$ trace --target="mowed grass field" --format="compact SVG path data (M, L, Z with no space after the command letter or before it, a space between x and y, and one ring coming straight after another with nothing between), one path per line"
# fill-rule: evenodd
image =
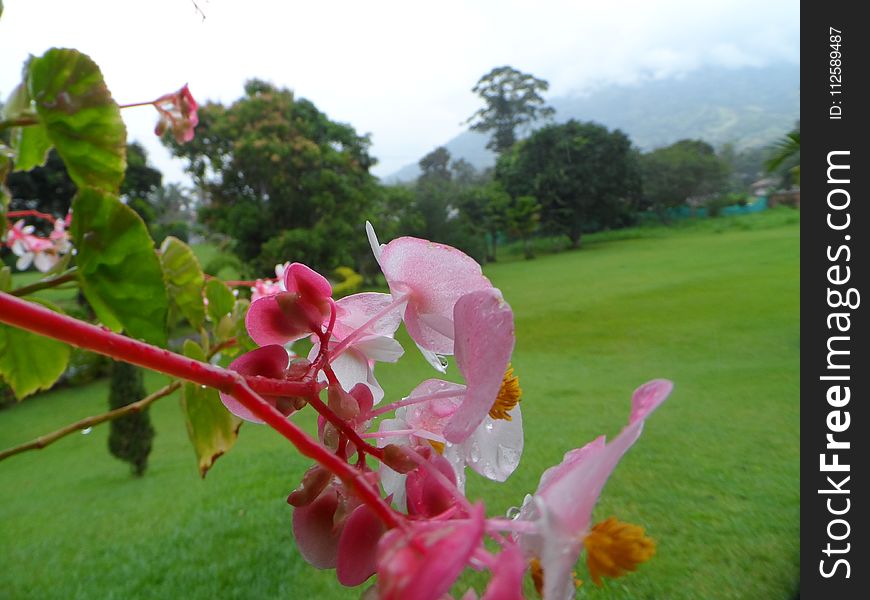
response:
M490 515L503 513L535 489L542 470L560 461L563 453L603 433L615 435L628 419L631 390L651 378L664 377L676 382L674 394L648 422L643 435L609 480L595 514L597 520L612 516L642 525L658 543L658 555L633 575L610 582L601 590L586 582L577 597L633 599L793 599L797 594L799 553L799 214L786 209L748 217L712 220L675 229L647 229L615 235L590 236L582 250L487 266L486 273L514 307L518 343L513 363L522 385L526 448L521 466L506 484L493 484L469 474L469 497L485 499ZM266 428L245 424L237 445L200 481L175 397L166 398L151 409L157 435L147 475L138 480L106 451L106 426L69 437L44 450L17 456L0 463L0 598L356 598L361 591L340 588L331 572L318 572L303 562L294 547L286 498L307 465L281 438ZM106 407L107 384L52 391L0 413L0 447L19 443ZM409 355L397 366L379 367L379 377L390 398L399 398L432 373L405 343ZM162 376L149 375L150 389L163 384ZM576 575L588 580L581 564Z

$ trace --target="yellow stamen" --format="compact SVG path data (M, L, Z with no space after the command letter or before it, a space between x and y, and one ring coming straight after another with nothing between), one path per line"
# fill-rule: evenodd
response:
M428 443L432 446L439 455L443 455L445 448L445 443L436 441L435 440L427 439Z
M532 581L539 596L543 596L544 574L543 568L539 559L534 557L530 562L530 573ZM576 573L572 571L572 576L575 587L579 588L583 583L580 579L576 577Z
M502 383L497 396L489 412L490 417L494 419L501 419L511 421L512 417L508 414L521 400L522 391L519 385L519 378L513 374L513 368L509 365L507 370L504 375Z
M540 562L537 558L533 558L530 562L530 572L533 583L539 596L543 596L544 573Z
M583 541L587 554L587 566L593 582L598 586L602 586L601 575L616 578L636 569L638 565L653 557L656 550L655 542L645 534L643 529L639 526L618 521L615 517L611 517L595 525Z

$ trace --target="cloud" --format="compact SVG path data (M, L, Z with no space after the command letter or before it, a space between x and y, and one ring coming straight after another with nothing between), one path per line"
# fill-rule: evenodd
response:
M52 45L76 47L90 54L103 69L111 90L119 102L146 100L189 83L196 97L229 103L241 95L244 80L256 76L288 88L309 99L332 118L372 134L373 152L382 162L374 171L385 176L463 131L462 123L479 105L470 90L479 77L497 65L508 64L550 81L552 95L574 93L605 83L675 75L708 65L748 66L780 61L799 62L799 1L709 1L545 0L534 3L519 0L417 3L404 0L292 2L210 0L198 2L208 16L203 23L191 4L181 0L118 2L114 0L53 1L9 0L0 23L0 92L9 93L20 73L20 65L29 53L39 54ZM183 177L178 162L172 163L151 132L153 122L145 108L125 115L131 136L142 141L169 181Z

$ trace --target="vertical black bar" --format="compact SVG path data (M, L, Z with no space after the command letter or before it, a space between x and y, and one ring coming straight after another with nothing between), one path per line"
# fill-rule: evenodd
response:
M870 61L870 34L858 12L861 3L830 2L804 5L801 17L801 82L803 155L801 162L802 227L801 238L801 472L801 594L804 600L870 598L867 517L870 483L868 387L870 364L867 350L870 333L861 296L866 290L868 263L865 238L870 235L870 218L867 210L870 173L868 112L870 103L865 80Z

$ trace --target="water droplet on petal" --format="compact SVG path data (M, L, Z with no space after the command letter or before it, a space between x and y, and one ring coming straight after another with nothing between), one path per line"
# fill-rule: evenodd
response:
M93 428L92 427L88 427L84 429L81 432L82 435L87 435L91 433Z
M514 506L507 509L506 515L508 519L514 520L518 519L521 513L521 508Z
M479 444L477 440L473 440L471 445L470 452L470 461L475 464L479 462L481 458L481 452Z

